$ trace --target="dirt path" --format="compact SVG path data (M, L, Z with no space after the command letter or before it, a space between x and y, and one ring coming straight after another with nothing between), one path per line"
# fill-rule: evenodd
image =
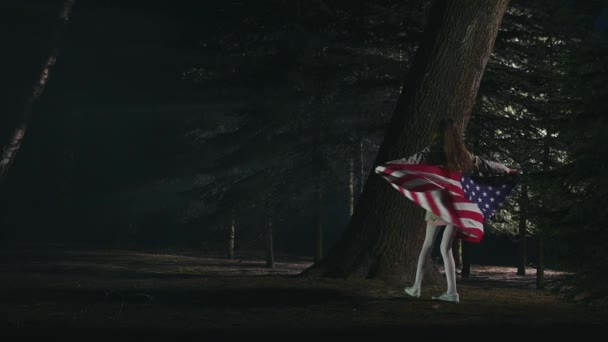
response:
M424 288L422 299L412 299L403 294L402 287L392 287L378 281L350 281L339 279L308 279L294 276L310 265L310 260L303 259L277 263L274 270L265 269L263 260L230 260L198 256L142 253L124 251L48 250L4 250L0 253L1 285L0 330L15 335L41 335L140 334L157 336L196 335L240 336L265 335L289 336L318 335L360 336L365 335L422 336L426 341L447 336L478 336L482 334L495 334L499 337L536 334L540 337L562 336L608 336L605 328L608 316L605 309L563 301L548 290L535 290L533 272L524 277L517 277L513 268L491 267L474 267L470 279L458 279L461 304L441 303L430 300L430 295L440 293L443 289L436 287ZM547 272L546 278L550 283L565 275L556 272Z

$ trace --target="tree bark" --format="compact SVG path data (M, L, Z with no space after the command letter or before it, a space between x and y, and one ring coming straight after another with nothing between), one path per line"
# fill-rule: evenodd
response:
M519 249L518 258L518 266L517 275L523 276L526 274L527 252L527 236L526 238L527 230L527 211L528 201L527 188L525 184L521 184L521 191L519 201L519 230L518 245Z
M269 217L269 220L267 228L267 252L266 267L274 269L274 253L273 236L272 217Z
M387 129L384 140L373 164L374 168L383 163L413 154L430 144L432 132L438 127L441 119L448 117L456 120L461 130L465 128L470 116L483 72L491 53L501 20L509 0L486 1L482 0L459 1L458 0L435 1L428 21L424 37L411 68L408 79L398 100L395 112ZM306 270L302 275L367 278L377 278L392 282L411 281L415 273L417 257L425 235L423 219L424 211L408 200L374 172L370 172L367 181L343 236L328 253L327 257ZM436 280L438 272L432 272Z
M0 158L0 185L4 183L6 179L8 171L15 159L16 154L21 146L23 140L32 115L33 107L39 100L45 89L52 70L59 54L59 48L60 42L65 33L73 5L75 0L64 0L59 14L57 28L55 29L50 42L51 49L45 62L42 66L40 76L33 86L32 92L25 102L24 108L18 117L16 126L10 135L9 140L6 145L2 148L2 154Z

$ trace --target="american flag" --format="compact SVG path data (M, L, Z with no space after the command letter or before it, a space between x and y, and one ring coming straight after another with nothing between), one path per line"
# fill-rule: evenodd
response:
M478 243L482 240L484 233L484 218L489 218L501 205L517 184L517 179L509 176L493 177L474 177L464 176L459 172L449 170L441 166L421 164L407 164L391 162L375 167L375 172L388 181L391 185L416 204L440 217L445 221L458 227L457 236L465 241Z

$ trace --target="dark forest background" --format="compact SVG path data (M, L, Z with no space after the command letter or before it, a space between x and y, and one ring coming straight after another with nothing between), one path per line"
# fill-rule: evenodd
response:
M77 1L50 82L35 110L24 144L0 192L0 236L4 243L74 242L114 248L193 249L221 254L227 251L229 229L234 221L237 253L264 249L266 228L271 219L276 249L285 253L313 256L315 224L323 224L326 250L340 237L374 160L423 31L431 1L312 1L255 1L156 2L152 1ZM608 93L606 86L608 9L604 1L559 0L513 1L504 18L465 136L472 152L523 170L523 183L496 219L488 223L486 239L475 250L475 263L517 263L517 242L527 235L528 262L535 265L539 239L543 242L547 266L599 274L608 269L607 230L608 181L605 176L608 139L605 115ZM0 147L5 143L48 51L60 1L29 0L2 5L4 55L1 98Z

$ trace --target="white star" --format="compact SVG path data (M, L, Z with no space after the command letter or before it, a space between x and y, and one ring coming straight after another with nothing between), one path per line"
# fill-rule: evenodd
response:
M472 194L474 197L476 193L473 191Z
M471 187L468 185L466 185L466 188L469 189Z
M478 198L478 202L481 202L482 201L481 198Z
M485 207L488 208L489 208L489 204L485 204Z
M473 180L470 180L470 183L473 184Z
M485 192L483 192L483 196L486 197L487 195L487 193Z
M496 192L496 195L500 195L501 193L498 189Z
M489 199L491 200L489 201L494 202L495 199L493 197Z
M476 190L478 190L479 192L480 189L479 185L478 187L477 185Z
M502 185L502 188L506 188L506 185Z
M489 190L493 190L492 186L489 186Z

